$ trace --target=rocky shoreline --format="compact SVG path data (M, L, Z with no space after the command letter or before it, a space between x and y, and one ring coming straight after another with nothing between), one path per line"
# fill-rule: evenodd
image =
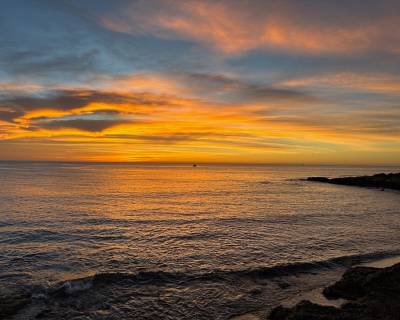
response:
M382 173L369 176L347 177L334 178L320 177L310 177L305 180L310 181L342 185L354 186L375 188L400 190L400 173L390 173L388 174Z
M302 301L292 308L288 308L279 306L272 310L269 316L268 320L366 320L399 320L400 312L400 263L393 266L384 268L362 267L355 267L350 269L343 275L342 279L331 286L325 288L323 292L324 296L329 299L345 299L348 301L339 308L319 305L308 301Z

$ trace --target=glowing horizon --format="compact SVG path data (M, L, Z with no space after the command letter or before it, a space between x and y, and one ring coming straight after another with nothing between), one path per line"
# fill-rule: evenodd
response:
M131 1L62 1L58 3L27 1L22 5L6 0L0 14L4 27L0 32L7 45L0 47L0 160L86 161L101 162L213 163L360 164L399 165L400 160L400 36L394 31L400 24L395 13L400 7L396 2L348 1L336 6L316 1L295 1L269 2L256 0L248 1L169 1L165 0Z

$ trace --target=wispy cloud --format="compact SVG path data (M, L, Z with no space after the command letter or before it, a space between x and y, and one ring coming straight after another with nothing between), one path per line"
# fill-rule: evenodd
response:
M307 1L203 0L71 1L65 2L25 0L23 4L13 1L5 1L0 12L0 146L0 159L15 158L82 160L214 161L259 162L341 162L393 162L400 157L399 106L400 79L398 75L400 63L399 2L390 0Z
M129 123L129 121L123 120L98 120L94 119L90 120L84 119L75 119L73 120L60 120L46 121L40 124L42 128L50 129L53 130L70 128L77 129L81 131L96 132L101 132L106 129L114 127L118 125L123 124Z
M17 95L2 101L0 132L1 138L9 140L40 139L44 141L55 141L71 143L126 145L151 145L164 150L168 146L175 145L169 152L181 153L180 149L219 148L221 152L257 153L272 152L309 152L313 145L316 150L333 150L347 146L368 149L377 141L394 141L400 137L398 122L400 115L397 109L384 107L378 112L374 109L362 112L353 110L332 112L327 106L335 105L296 90L248 83L227 76L208 74L174 74L168 82L163 75L158 81L155 74L115 77L115 83L109 78L92 90L81 88L47 91L41 94ZM219 98L222 93L235 96L233 100Z
M187 1L147 0L134 2L125 6L118 12L101 17L101 24L112 31L136 34L149 33L162 38L185 39L210 46L228 54L239 54L256 49L292 51L314 54L343 54L379 50L393 52L399 51L399 34L393 31L399 27L398 18L390 9L400 9L391 1L383 11L381 5L369 3L367 7L363 3L345 4L341 6L331 3L288 1L201 1L193 0Z
M376 92L400 95L400 77L395 75L381 73L377 74L367 73L360 73L343 72L339 73L332 73L319 75L296 79L292 79L281 82L280 85L288 88L297 89L308 87L323 87L333 89L343 89L370 92Z

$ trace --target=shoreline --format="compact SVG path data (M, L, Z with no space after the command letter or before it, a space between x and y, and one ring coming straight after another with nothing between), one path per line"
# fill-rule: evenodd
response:
M286 308L293 308L300 303L305 300L318 305L339 308L350 301L343 299L328 300L323 294L324 289L340 280L344 273L349 270L356 267L372 267L382 269L393 266L400 263L400 253L389 257L373 258L368 258L364 261L355 264L351 266L337 266L336 270L331 270L331 274L327 275L327 273L323 270L312 275L312 277L320 280L320 284L312 288L300 288L300 292L296 295L282 300L279 304L274 307L267 308L263 310L258 310L234 316L228 320L262 320L269 319L269 313L277 307L282 306ZM307 274L303 275L299 277L309 278Z
M322 287L318 288L308 292L306 292L298 297L289 300L282 303L285 307L292 307L299 303L303 300L307 300L313 303L328 306L340 307L349 300L344 299L328 300L323 294L323 290L325 286ZM372 261L360 263L353 266L354 267L372 267L382 269L393 266L396 264L400 263L400 255L397 256L384 258Z
M354 266L344 272L341 278L334 283L324 287L321 293L322 298L318 295L311 296L303 295L297 298L297 303L288 306L283 303L271 311L267 319L272 320L294 320L307 319L309 316L316 320L337 320L344 319L375 320L377 315L388 320L397 320L400 313L400 304L398 300L400 289L400 257L391 257ZM322 303L325 301L329 303Z
M338 258L320 263L309 263L301 267L278 268L278 270L246 272L210 275L196 276L187 276L176 274L170 275L166 273L118 274L100 274L89 277L68 280L59 283L45 291L37 291L30 293L2 297L1 304L9 309L10 319L34 319L38 315L55 307L54 311L58 314L56 304L65 301L73 304L82 303L94 295L101 299L94 298L95 303L102 303L102 293L111 292L120 288L129 292L136 290L142 292L149 289L149 285L154 288L158 287L162 288L179 283L184 283L188 285L202 283L203 277L205 282L226 284L232 287L238 280L248 288L242 292L249 295L250 300L254 298L258 300L257 304L239 307L244 313L231 314L225 319L240 320L255 320L266 319L270 311L279 304L289 307L294 305L301 300L306 299L325 305L333 304L324 299L321 293L324 287L334 283L339 279L349 266L370 265L378 265L383 266L400 261L400 254L397 250L392 252L380 252L359 256L351 256Z

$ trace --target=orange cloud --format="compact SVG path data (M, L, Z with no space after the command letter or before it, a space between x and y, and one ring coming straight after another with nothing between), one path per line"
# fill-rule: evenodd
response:
M399 34L392 31L400 27L398 18L390 14L383 16L374 16L370 19L359 20L355 23L350 19L339 24L322 21L316 12L317 19L310 18L310 13L293 4L274 3L225 1L183 1L147 0L137 2L121 10L120 14L102 17L100 21L104 27L114 31L137 34L143 32L148 32L160 37L185 39L208 45L228 54L240 54L255 49L261 49L294 51L313 54L329 53L334 54L380 50L394 52L398 51ZM322 12L320 16L330 17L331 12Z
M184 86L180 84L173 77L173 75L167 75L159 73L144 73L140 74L128 75L117 77L110 77L104 76L96 77L94 85L100 90L125 94L135 92L145 92L155 94L180 94L188 93Z
M55 147L63 154L62 145L66 148L65 154L70 160L131 161L139 159L149 161L222 161L226 158L252 162L264 159L286 161L289 154L297 161L310 154L330 154L344 150L365 150L376 152L394 149L400 138L400 131L397 124L400 114L397 108L377 110L351 110L324 113L332 103L311 99L296 91L273 87L265 87L246 84L226 77L207 75L176 76L168 78L151 74L110 79L98 84L98 90L78 89L56 91L47 98L23 97L7 101L17 110L15 119L12 107L0 108L0 120L3 112L5 121L0 122L0 140L11 148L10 153L25 149L24 144L35 144L48 146L47 155L51 156ZM263 98L240 102L214 101L212 95L196 98L196 88L202 85L206 91L208 80L217 93L226 92L257 95ZM315 82L302 80L298 83L286 83L287 88ZM332 86L333 80L326 81ZM75 149L73 158L70 151Z
M7 81L3 81L1 82L0 83L0 92L2 92L8 94L12 94L20 92L31 92L31 93L39 91L43 88L39 85L34 83L26 82Z
M361 74L346 72L334 73L308 77L304 78L287 80L280 83L281 86L293 88L309 87L313 86L320 87L335 88L366 91L379 92L393 94L400 94L400 77L388 74Z

